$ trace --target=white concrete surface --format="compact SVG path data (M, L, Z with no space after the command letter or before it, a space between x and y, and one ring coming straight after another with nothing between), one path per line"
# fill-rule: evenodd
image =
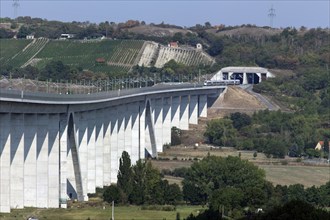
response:
M151 156L156 157L158 152L163 152L163 145L171 143L171 128L175 126L182 129L189 129L189 123L193 124L197 122L198 117L206 117L207 99L207 94L187 93L182 95L166 93L163 97L152 96L126 103L117 102L111 105L98 105L97 109L89 106L85 110L81 106L75 107L70 105L66 108L57 108L60 112L50 112L54 106L37 108L28 104L20 103L20 107L15 108L16 103L9 107L10 111L6 113L3 108L7 103L0 105L0 212L10 212L10 208L22 208L26 206L48 208L67 207L67 200L70 194L79 201L88 200L87 194L95 192L95 187L102 187L116 182L119 165L119 160L124 150L129 153L133 165L140 159L144 159L146 149ZM13 113L9 112L17 109L23 113Z
M163 100L163 124L162 129L163 145L166 144L170 144L171 142L171 107L172 101L171 97L164 97Z
M180 109L180 124L179 122L180 127L178 127L182 130L188 130L189 128L189 97L187 96L181 96Z
M37 117L37 152L37 177L36 181L37 185L36 184L37 194L37 207L41 207L44 208L48 207L48 115L44 114L38 114Z
M30 115L25 115L24 120L24 150L24 205L31 207L37 207L37 168L37 135L38 127L34 125L37 120L37 114L28 114Z
M11 114L0 114L0 149L0 180L1 178L0 185L0 212L8 213L10 210L11 205L10 200L11 196L10 183L11 178L10 177L10 161L11 139L11 128L10 124L11 120Z
M198 116L201 117L207 117L207 96L205 95L201 95L199 96L198 109L199 109L198 112Z
M198 124L198 96L196 95L192 95L190 96L189 105L189 124Z

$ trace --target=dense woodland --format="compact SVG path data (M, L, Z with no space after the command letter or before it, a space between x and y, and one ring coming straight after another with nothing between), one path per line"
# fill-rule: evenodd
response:
M148 24L152 26L192 31L186 34L178 32L171 36L159 37L130 32L129 28L146 25L145 22L131 21L124 23L103 22L97 25L87 22L75 22L67 23L20 16L16 21L2 17L1 22L11 23L11 29L0 28L0 38L11 38L16 34L19 39L33 33L37 37L58 38L61 33L73 33L79 39L103 36L120 39L136 39L151 40L165 44L171 41L177 41L181 44L195 46L196 43L202 43L206 51L216 59L216 64L211 67L188 67L170 60L162 69L135 66L130 72L120 75L120 77L144 77L173 78L179 81L185 76L195 77L201 74L211 74L223 67L244 65L283 70L291 70L291 74L277 74L275 78L263 82L253 87L254 91L269 96L282 107L282 111L260 111L250 115L234 113L224 119L216 119L209 122L205 134L206 141L219 147L230 146L239 149L253 150L264 153L269 157L283 158L288 155L294 157L329 158L330 122L330 73L329 69L330 59L330 36L329 29L313 28L286 28L270 36L255 36L240 34L229 36L220 36L207 31L213 27L208 23L188 28L164 24ZM176 175L184 178L182 191L177 184L170 184L162 178L162 174L147 161L139 161L132 166L128 154L124 152L120 161L120 169L118 175L118 184L107 187L101 191L105 201L114 201L124 204L151 205L174 205L182 203L208 205L209 209L197 217L190 216L189 219L221 219L222 214L235 218L258 219L290 219L280 214L294 212L288 215L294 216L298 219L329 219L329 214L321 208L330 206L330 182L322 186L306 188L299 184L288 186L274 186L265 180L265 173L249 162L234 157L220 158L210 156L194 163L191 167L173 171ZM23 77L44 80L107 80L115 76L99 73L87 72L79 68L66 65L59 61L53 61L40 69L30 66L18 68L0 65L1 76L19 78ZM326 143L321 151L314 150L315 144L321 140ZM180 130L174 129L175 133L171 140L179 143ZM256 215L254 209L263 207L264 213ZM222 26L217 32L238 28Z

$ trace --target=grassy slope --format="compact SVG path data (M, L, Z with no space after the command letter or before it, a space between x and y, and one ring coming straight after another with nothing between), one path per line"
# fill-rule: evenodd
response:
M218 150L214 149L212 150L208 147L200 147L197 149L190 147L183 149L183 147L172 147L166 150L162 154L158 155L163 158L171 158L177 157L177 160L153 160L152 164L160 170L163 169L168 169L172 170L179 167L189 167L192 163L194 158L203 158L209 153L212 155L225 157L230 156L239 156L239 152L241 152L241 158L251 161L261 168L265 170L266 174L266 179L273 183L274 185L278 184L283 185L302 184L306 187L309 187L313 185L318 186L326 183L330 178L330 170L329 166L305 166L301 163L297 163L295 158L280 159L268 158L263 153L258 153L256 158L253 158L253 151L237 151L229 148L225 148ZM174 178L168 179L172 183L178 183L178 179ZM294 164L296 165L282 165L283 160Z
M306 187L310 187L314 185L319 186L325 183L330 180L330 167L304 166L300 166L278 165L258 165L266 171L266 179L273 183L274 185L278 184L283 185L302 184Z
M129 40L107 40L83 43L80 41L63 41L53 40L48 42L46 46L34 57L42 60L37 63L37 67L43 67L52 60L61 61L66 64L73 66L81 66L82 68L97 72L127 72L133 64L144 43L143 41ZM26 61L29 60L33 54L28 53L22 53L23 48L31 42L30 40L0 39L0 44L1 48L0 59L2 65L19 52L23 54L16 58L21 60L14 59L10 61L10 64L17 68L23 63L18 61L22 60ZM111 64L95 65L95 59L101 57Z
M12 58L13 56L21 51L30 43L31 43L31 40L27 40L23 39L24 40L8 39L0 39L0 63L1 65L8 62L8 60Z
M134 41L130 40L126 41L120 40L113 41L107 40L103 40L105 41L84 43L76 41L50 41L47 45L36 57L44 60L38 63L38 67L42 67L50 60L60 60L66 64L74 66L80 66L85 69L88 69L94 71L100 71L111 72L111 70L128 70L130 67L121 67L119 68L114 65L110 66L104 65L95 65L95 58L104 58L108 62L132 65L139 52L143 45L143 41Z
M8 214L0 214L0 219L4 219L8 220L15 219L26 219L30 216L35 216L41 219L63 220L88 219L107 220L111 218L111 207L108 205L105 209L98 207L77 208L67 209L43 209L27 208L20 210L12 210L12 213ZM181 219L185 218L192 213L196 215L199 210L203 210L202 206L178 206L176 211L165 211L143 210L138 206L120 206L115 208L115 220L132 220L130 219L138 220L160 220L164 219L171 220L176 220L176 214L180 212Z

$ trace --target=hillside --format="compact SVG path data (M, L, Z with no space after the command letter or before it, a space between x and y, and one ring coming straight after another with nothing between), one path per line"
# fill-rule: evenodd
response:
M203 51L190 48L172 48L164 46L154 42L147 42L140 40L51 40L44 38L29 40L22 39L18 40L0 39L1 51L0 61L2 65L9 65L13 67L24 67L31 65L40 68L44 68L48 62L55 61L60 61L72 67L76 67L95 72L116 73L114 74L127 73L134 65L155 66L161 68L166 63L172 59L188 66L196 66L200 64L209 65L213 64L214 60ZM96 61L101 59L101 63Z
M207 32L210 33L214 34L218 36L228 36L233 37L231 36L239 37L244 35L247 36L253 37L272 36L278 34L279 34L284 30L280 29L270 28L254 27L250 27L244 26L246 27L239 27L229 30L219 30L212 28L213 29L208 29Z
M172 28L165 28L156 26L148 25L142 25L134 27L123 29L136 34L141 34L146 36L159 37L170 37L174 35L176 33L181 33L183 34L192 33L192 31L186 29Z

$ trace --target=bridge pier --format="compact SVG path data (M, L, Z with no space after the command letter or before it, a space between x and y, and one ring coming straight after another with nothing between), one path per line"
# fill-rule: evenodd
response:
M98 187L103 187L104 177L104 168L103 166L104 162L103 158L105 145L104 142L104 126L106 119L106 117L104 117L104 111L102 110L96 110L96 115L95 134L96 141L95 146L95 186Z
M10 126L11 130L10 131L11 136L10 157L10 201L11 207L22 208L24 207L24 149L24 114L11 114Z
M140 103L136 102L132 104L131 105L132 110L131 117L131 152L130 156L132 164L136 164L134 163L139 160L140 156L139 157L140 153L139 132L140 125L139 110L139 104Z
M171 106L172 102L171 97L164 97L163 100L163 113L162 120L163 118L162 135L162 146L165 144L170 144L171 142L171 114L172 108Z
M106 186L107 186L111 184L111 117L109 113L110 112L105 109L102 110L103 113L100 119L101 120L103 121L103 127L104 125L103 134L103 181L103 185L102 185L99 187Z
M198 105L198 110L199 108L198 115L200 117L207 117L207 96L205 95L201 95L199 96Z
M48 146L48 181L49 182L48 189L48 207L51 208L58 208L59 206L59 193L60 189L59 176L60 172L59 163L59 157L60 153L59 144L59 115L57 114L49 114L48 123L48 141L49 139Z
M129 153L133 165L140 159L144 159L147 151L153 158L163 151L163 145L171 143L171 128L175 126L182 129L189 129L189 124L197 124L198 117L206 117L207 103L207 97L216 93L199 93L194 86L190 94L183 90L179 92L160 92L161 95L153 94L149 95L144 93L135 97L121 98L88 104L80 103L62 104L62 97L59 105L45 101L40 103L19 98L13 101L3 100L0 92L0 212L10 212L10 208L36 207L49 208L67 208L67 199L71 197L80 201L88 200L87 193L94 193L96 187L102 187L116 182L119 165L119 160L124 150Z
M180 115L179 128L183 130L188 130L189 128L189 101L188 96L181 96L180 109Z
M118 113L119 109L117 107L113 107L110 111L111 119L111 135L110 150L111 160L110 164L111 174L111 183L115 183L117 179L117 171L118 164L117 160L118 156L118 144L117 146L118 140Z
M10 176L11 166L10 162L11 138L11 115L10 113L6 113L4 114L0 114L0 149L0 180L1 178L0 185L0 212L4 212L6 213L10 212L11 203L10 202L11 193L10 190L10 183L11 179Z
M154 100L153 108L154 118L154 128L155 132L156 146L157 152L163 152L163 133L162 135L163 127L163 99L161 98L159 98Z
M175 127L180 128L180 96L173 96L172 98L171 115L171 127Z
M192 95L190 96L189 105L189 124L198 124L198 96L196 95Z
M37 207L37 150L37 130L39 130L37 126L34 125L37 120L37 114L31 114L24 117L24 131L25 129L24 136L24 164L25 162L24 169L24 205L32 207Z

